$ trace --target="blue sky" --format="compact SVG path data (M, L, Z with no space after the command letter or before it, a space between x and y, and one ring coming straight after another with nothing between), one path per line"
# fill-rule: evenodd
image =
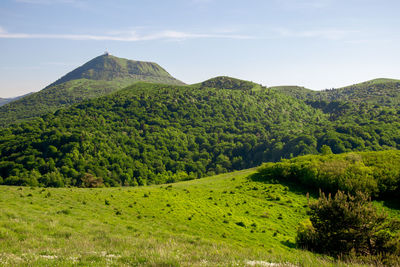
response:
M187 83L196 83L221 74L253 81L267 86L280 85L299 85L314 89L336 88L379 77L400 78L400 15L400 1L394 0L199 0L1 0L0 5L0 97L10 97L41 89L68 72L107 50L115 56L131 59L157 62L175 77Z

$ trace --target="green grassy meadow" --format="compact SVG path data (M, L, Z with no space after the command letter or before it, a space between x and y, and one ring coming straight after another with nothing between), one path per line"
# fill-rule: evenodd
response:
M306 191L291 185L282 185L274 181L268 182L258 181L249 177L256 169L250 169L242 171L174 184L133 187L89 189L77 188L40 188L0 186L0 265L9 266L275 266L268 263L279 263L283 266L348 266L348 264L336 262L325 256L320 256L295 248L296 229L299 222L307 217L305 207L307 203ZM396 210L390 212L395 216L400 216Z

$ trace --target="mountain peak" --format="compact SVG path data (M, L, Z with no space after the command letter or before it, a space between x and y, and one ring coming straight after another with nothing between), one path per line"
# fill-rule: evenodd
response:
M112 55L107 52L96 57L62 77L52 84L47 87L49 87L73 80L81 79L96 80L111 81L123 79L133 79L139 81L154 81L172 84L184 84L184 83L172 77L167 71L157 64L153 62L138 61L121 58Z

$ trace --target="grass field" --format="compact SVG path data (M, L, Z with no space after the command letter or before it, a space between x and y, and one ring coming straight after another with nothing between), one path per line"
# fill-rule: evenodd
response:
M327 257L320 256L294 248L297 223L307 217L305 207L307 203L306 192L289 185L283 185L272 182L264 182L249 178L255 169L241 171L192 181L156 186L90 189L72 188L36 188L0 186L0 265L15 266L212 266L278 266L271 263L279 263L283 266L348 266L343 263L338 263ZM394 211L396 216L400 216L398 212Z

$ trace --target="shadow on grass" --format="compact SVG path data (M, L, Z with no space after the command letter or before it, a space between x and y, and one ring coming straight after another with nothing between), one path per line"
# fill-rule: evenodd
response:
M280 243L284 245L289 248L297 248L296 244L295 243L288 240L286 241L281 241Z
M247 177L252 180L257 182L261 182L267 184L280 184L288 187L290 191L296 194L303 195L309 194L311 198L318 199L319 197L319 190L314 187L304 185L299 182L288 180L270 178L266 179L263 175L258 172L250 175ZM395 196L386 196L375 200L379 200L383 201L383 205L391 209L400 210L400 200ZM337 192L330 192L326 189L325 194L332 193L333 196Z
M400 200L396 198L392 198L394 199L384 199L383 201L383 205L391 209L393 209L400 210Z

